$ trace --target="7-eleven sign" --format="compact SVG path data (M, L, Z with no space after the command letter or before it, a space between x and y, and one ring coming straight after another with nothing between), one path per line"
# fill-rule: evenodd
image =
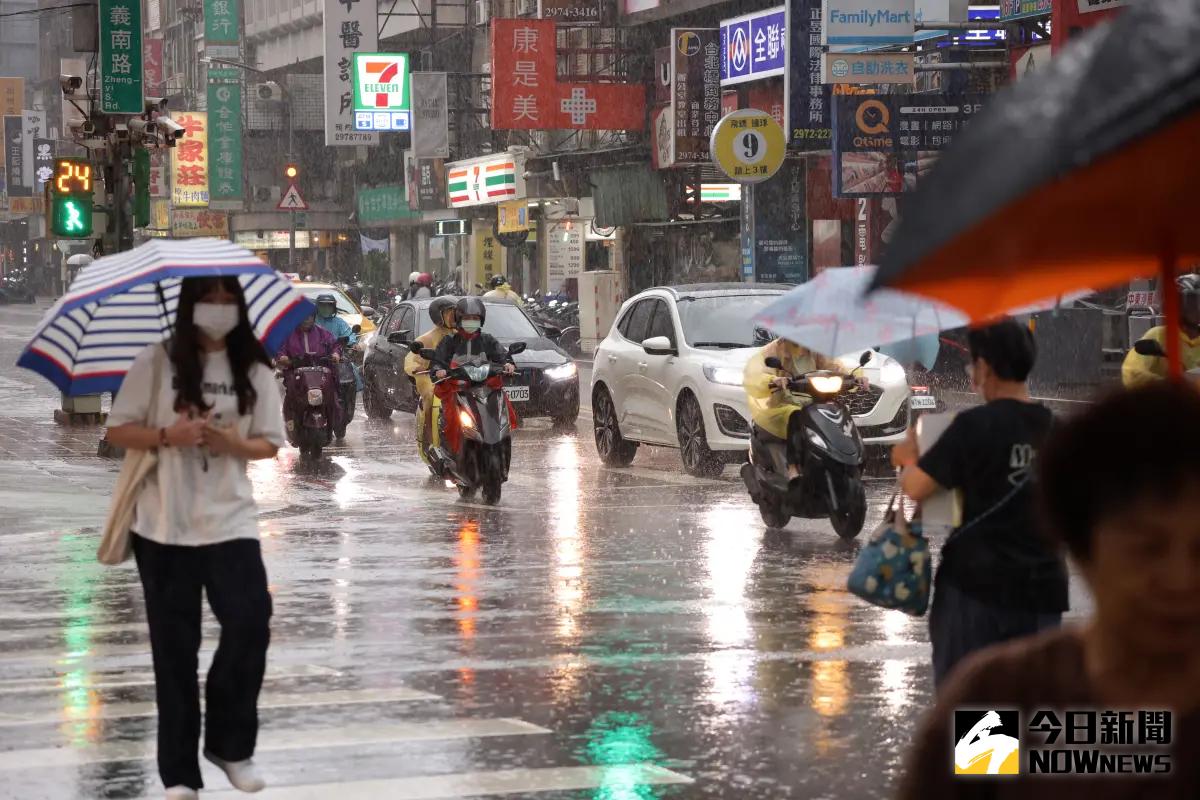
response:
M409 73L408 55L404 53L354 53L352 62L353 110L355 129L366 131L409 131L411 124Z

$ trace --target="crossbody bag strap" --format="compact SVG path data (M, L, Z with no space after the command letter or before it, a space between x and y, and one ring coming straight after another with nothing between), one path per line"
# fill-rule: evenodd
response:
M149 413L147 417L148 427L157 429L161 424L158 419L159 397L162 384L162 374L166 357L165 345L156 343L152 361L152 377L150 393Z
M955 529L947 539L946 545L960 538L963 532L973 527L999 510L1014 499L1030 483L1030 479L1027 475L1017 484L1001 499L989 508L972 519Z

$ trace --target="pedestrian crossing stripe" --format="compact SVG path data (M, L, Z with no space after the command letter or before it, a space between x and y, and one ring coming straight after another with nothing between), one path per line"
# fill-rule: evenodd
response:
M111 675L100 673L93 673L87 684L86 688L91 691L119 688L153 685L155 681L153 672L149 670L127 671ZM50 677L35 677L0 679L0 695L57 692L64 688L64 676L52 676ZM343 673L331 667L307 664L303 665L280 667L268 665L265 680L272 680L307 677L340 677ZM205 673L199 672L199 677L202 682Z
M619 788L623 793L637 786L670 785L689 785L695 781L685 776L652 764L633 763L607 766L583 766L533 769L517 769L304 785L270 786L255 797L264 800L327 800L333 796L341 800L376 800L381 797L390 800L444 800L450 798L508 795L525 797L533 793L598 790L597 796L610 796L605 791ZM204 800L236 800L246 795L233 791L204 791Z

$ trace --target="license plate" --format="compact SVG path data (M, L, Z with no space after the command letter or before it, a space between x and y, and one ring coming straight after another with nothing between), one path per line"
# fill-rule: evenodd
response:
M935 409L937 405L936 397L929 395L913 395L910 399L910 408L915 409Z
M528 402L530 399L530 387L526 386L505 386L504 389L510 401L517 402Z

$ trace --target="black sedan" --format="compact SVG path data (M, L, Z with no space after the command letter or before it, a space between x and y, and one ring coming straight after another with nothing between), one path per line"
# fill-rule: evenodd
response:
M524 310L509 302L486 302L487 314L484 329L505 345L520 341L526 343L526 350L514 356L518 372L504 387L520 417L551 417L556 424L573 425L579 414L580 400L578 371L572 358L545 335ZM404 373L404 361L409 352L408 343L429 330L433 324L428 313L429 297L401 302L386 315L368 342L364 359L363 405L369 418L383 419L390 416L393 410L415 413L418 397L414 382Z

